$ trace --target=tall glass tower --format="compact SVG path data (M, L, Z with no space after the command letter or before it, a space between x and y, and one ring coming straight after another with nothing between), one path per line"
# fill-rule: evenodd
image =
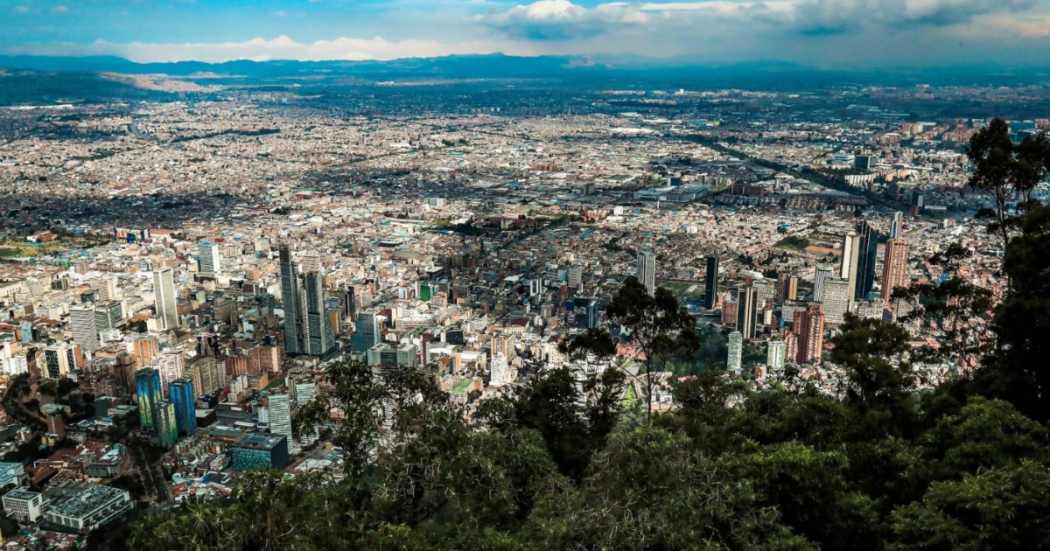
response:
M136 371L136 379L140 424L143 430L150 430L154 429L157 406L162 400L161 382L159 370L148 368Z
M186 378L180 378L172 382L169 386L171 401L175 407L175 411L176 423L178 431L185 434L191 434L197 429L195 410L196 412L194 387L191 380Z

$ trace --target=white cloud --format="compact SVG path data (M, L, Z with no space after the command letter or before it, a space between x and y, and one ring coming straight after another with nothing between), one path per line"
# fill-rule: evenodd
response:
M427 40L406 40L393 42L379 37L369 39L343 38L306 43L296 42L285 35L269 40L257 38L243 42L166 44L137 42L129 43L113 43L100 40L88 45L60 44L9 48L8 53L39 55L114 55L138 62L165 62L188 61L220 62L245 59L260 61L288 59L307 61L336 60L386 60L410 57L433 57L449 55L482 54L501 52L516 55L535 55L539 53L525 44L520 45L480 41L473 41L451 44Z
M24 14L30 12L29 8L25 6L20 5L14 7L14 11L17 13Z
M644 25L650 18L635 5L617 2L601 4L589 9L572 3L567 0L540 0L528 5L519 5L502 12L493 12L474 16L473 21L483 26L513 37L537 40L555 40L594 36L608 31L612 28L618 27Z
M51 13L56 14L65 14L69 12L70 11L68 7L62 6L57 6L51 9Z
M273 15L277 17L285 17L288 15L287 12L283 11L277 11L273 12Z

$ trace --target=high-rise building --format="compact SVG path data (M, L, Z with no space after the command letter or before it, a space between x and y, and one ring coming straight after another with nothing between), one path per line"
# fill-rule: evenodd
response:
M292 258L292 253L287 244L280 244L279 249L279 260L281 276L282 300L284 312L285 347L288 354L293 356L300 355L328 356L335 352L336 345L332 323L328 315L324 294L322 266L319 257L312 255L305 256L300 264L304 268L301 277Z
M643 285L650 296L654 296L656 287L656 266L655 255L651 252L647 251L643 251L638 254L637 261L637 278Z
M851 304L854 299L858 282L858 272L862 245L861 240L861 236L856 232L849 232L843 237L842 252L842 256L839 273L839 277L847 281L848 287L848 299Z
M296 404L300 407L314 399L317 395L318 387L316 383L311 382L295 383L295 398Z
M901 232L903 229L903 212L895 212L892 219L889 238L894 239L901 237Z
M861 238L858 258L857 279L854 297L856 301L868 300L868 296L874 286L877 257L877 248L880 235L866 220L861 223L859 230Z
M567 282L570 288L578 288L582 283L583 268L579 265L569 265L567 272Z
M813 301L818 302L823 302L825 291L825 280L834 276L833 268L831 266L821 265L816 268L814 283Z
M185 361L181 351L174 349L166 349L154 357L152 367L156 368L160 374L161 381L162 395L166 398L170 397L169 387L172 382L183 377Z
M721 320L724 327L734 329L738 328L738 316L739 312L738 307L738 303L734 300L724 300L722 307L722 315Z
M169 386L171 401L175 405L176 421L177 427L180 433L187 434L191 434L196 431L197 427L196 418L196 395L192 380L185 378L181 378L172 382Z
M727 370L740 370L742 366L743 336L740 331L732 331L728 337L728 347Z
M172 268L164 268L153 272L154 289L156 314L164 329L175 329L179 327L179 318L177 310L176 295L174 283L174 273Z
M70 308L70 324L72 329L73 341L80 346L86 352L92 353L99 349L99 332L96 323L94 307L79 307L75 306Z
M378 316L373 313L362 313L358 315L355 325L355 329L351 337L351 351L357 353L363 353L381 342L381 335Z
M58 379L69 376L70 373L75 373L76 367L76 348L66 343L56 343L45 348L44 353L46 368L46 377L52 379Z
M850 304L849 283L847 280L839 278L832 278L825 281L825 295L822 303L824 315L828 324L840 324L844 322L846 313L849 312Z
M504 386L510 384L511 380L510 368L507 358L502 352L499 352L492 357L490 365L490 386Z
M784 368L786 345L784 341L774 340L770 340L767 346L767 366L772 369Z
M220 250L219 245L208 241L202 241L199 245L198 267L200 272L217 274L222 272Z
M94 311L96 326L99 331L114 329L123 321L123 303L116 301L107 301L96 304Z
M159 444L162 448L169 449L173 447L178 441L178 431L176 407L173 402L165 400L160 402L156 405L155 426L157 436L159 440Z
M758 304L759 302L757 289L752 286L741 288L738 294L738 302L737 329L742 335L743 339L754 339L758 323L759 308Z
M888 240L885 247L884 271L883 269L881 297L888 304L891 300L894 289L905 286L908 279L908 263L909 245L908 241L902 238Z
M795 301L798 300L798 285L799 279L797 274L791 274L789 278L787 295L785 300Z
M810 305L805 310L795 312L794 331L797 336L797 352L796 361L801 364L820 360L823 346L825 316L822 311L822 307L818 305Z
M599 327L599 300L596 298L592 298L588 301L586 310L587 318L587 328L591 329Z
M292 256L292 252L287 244L280 244L279 249L279 259L284 320L285 340L286 351L290 355L297 355L302 353L300 331L297 325L302 318L300 307L298 278Z
M718 290L719 257L715 255L711 255L706 258L705 290L704 307L709 310L714 309L716 302L716 297Z
M272 434L285 436L288 447L288 454L294 453L294 447L292 441L292 426L291 403L289 394L269 394L267 409L269 413L269 429Z
M162 400L160 373L155 369L148 368L137 371L135 375L141 428L145 430L153 430L158 405Z

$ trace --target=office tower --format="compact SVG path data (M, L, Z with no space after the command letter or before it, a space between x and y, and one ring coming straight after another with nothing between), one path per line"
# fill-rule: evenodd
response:
M892 294L895 288L905 286L908 278L908 263L909 245L908 241L902 238L888 240L885 247L884 268L881 284L882 285L881 298L888 303L892 300Z
M825 281L833 276L833 270L832 266L822 265L816 268L814 283L813 301L818 302L823 302L825 291Z
M848 280L837 278L832 278L825 281L825 295L823 303L822 301L824 315L828 324L840 324L844 322L845 315L849 310L850 305L849 284Z
M160 373L155 369L148 368L137 371L135 375L138 401L138 407L140 415L140 423L143 430L153 430L158 405L162 400Z
M160 374L162 394L166 399L170 397L169 387L172 382L184 377L184 358L181 351L172 349L166 349L155 357L151 367L156 368Z
M171 382L169 388L171 400L175 407L176 419L177 428L179 432L185 434L191 434L196 431L197 426L196 421L196 395L192 380L181 378Z
M130 344L129 351L135 355L138 367L144 367L150 365L153 359L159 352L159 342L156 336L141 334L132 334L127 338Z
M336 351L336 345L333 326L327 313L326 302L324 297L323 274L319 271L310 270L304 274L304 291L306 319L306 323L301 325L304 331L303 341L306 346L306 353L313 356L327 357Z
M94 311L96 323L96 328L100 331L111 329L115 329L123 320L123 303L116 301L107 301L96 304Z
M300 276L293 261L291 251L287 244L280 244L279 249L279 258L284 316L285 344L288 355L303 355L328 356L336 350L333 325L328 316L324 294L322 266L320 259L315 255L305 255L300 263L304 273Z
M791 274L789 278L788 284L788 288L786 300L794 301L798 300L798 285L799 279L797 274Z
M509 363L507 358L501 351L492 357L490 368L490 386L504 386L510 384L511 378Z
M309 382L294 384L296 405L301 406L313 400L317 395L318 388L317 383Z
M839 277L847 281L848 287L848 300L852 302L856 293L861 246L861 236L856 232L849 232L844 236L842 246L842 256L839 273Z
M100 301L112 301L117 300L120 298L118 290L116 285L117 281L116 277L106 277L98 281L96 288L98 295Z
M901 237L901 232L903 229L903 212L895 212L892 219L889 238L892 239L896 239Z
M820 360L823 347L825 316L822 311L822 307L818 305L810 305L804 310L795 313L794 332L797 336L797 352L796 361L801 364Z
M722 316L721 320L723 325L727 328L731 328L735 330L737 328L739 311L738 310L738 303L733 300L727 300L723 302L722 309Z
M743 335L738 331L734 331L729 334L728 341L727 370L740 370L742 366Z
M94 308L90 307L77 307L75 306L70 308L70 324L72 329L73 341L77 344L81 346L82 350L92 353L99 349L99 333L96 325L95 312Z
M355 326L355 329L351 337L351 351L357 353L363 353L381 342L381 336L378 316L373 313L363 313L358 315Z
M292 260L292 253L287 244L280 244L279 249L279 259L284 320L285 340L286 351L290 355L297 355L303 352L301 345L300 334L297 324L301 318L298 279L295 266Z
M860 236L860 250L858 256L857 281L853 298L858 301L866 300L874 285L877 257L877 247L880 235L866 220L861 223L859 230Z
M586 310L587 316L587 329L593 329L599 327L599 302L597 298L592 298L588 301Z
M156 315L161 324L164 329L175 329L179 327L179 319L177 310L174 280L174 273L172 268L165 268L153 272Z
M173 402L165 400L160 402L156 405L155 427L160 447L168 449L172 448L178 441L178 431L176 407Z
M742 335L744 339L752 339L755 337L759 311L758 302L759 302L757 289L753 287L746 287L741 289L738 294L738 302L737 329Z
M647 251L643 251L638 254L637 261L637 278L643 285L650 296L654 296L656 287L655 282L655 275L656 267L654 254Z
M784 341L774 340L770 340L767 346L767 366L772 369L784 368L786 345Z
M790 280L790 274L784 271L778 273L776 285L776 293L775 298L777 303L782 303L787 300L789 282Z
M210 273L217 274L222 272L221 259L219 245L208 241L202 241L199 245L198 267L200 272L205 273Z
M288 444L288 450L289 454L293 453L292 431L291 401L288 394L269 394L267 409L269 413L269 429L272 434L285 436Z
M567 274L567 284L572 288L578 288L582 283L583 268L578 265L572 265L568 267Z
M714 308L716 303L716 297L718 290L718 282L719 260L717 256L713 255L706 258L705 291L705 295L704 308L710 310Z
M59 343L48 346L44 351L46 370L45 377L52 379L59 379L67 376L71 373L75 374L76 366L76 349L67 343Z

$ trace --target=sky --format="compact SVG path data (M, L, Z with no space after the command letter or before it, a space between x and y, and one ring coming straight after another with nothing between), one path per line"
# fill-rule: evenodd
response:
M139 62L196 61L219 62L238 59L354 60L498 53L523 56L560 55L608 63L620 59L659 58L700 63L789 62L816 67L913 67L974 64L1037 66L1050 60L1050 0L692 0L649 2L603 2L596 0L539 0L529 3L475 0L0 0L0 54L59 55L115 55Z

